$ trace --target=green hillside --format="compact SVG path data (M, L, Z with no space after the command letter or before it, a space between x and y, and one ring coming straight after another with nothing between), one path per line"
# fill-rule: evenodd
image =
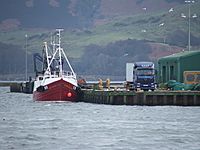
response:
M188 31L188 19L180 17L182 12L187 15L188 11L187 5L181 5L181 7L176 7L172 13L167 11L163 12L149 13L150 14L142 13L137 15L131 16L116 17L106 24L97 26L89 29L66 30L63 34L63 47L65 47L68 53L72 57L79 58L84 52L84 47L91 44L102 45L106 45L111 42L122 40L131 39L143 39L160 43L162 43L170 41L169 37L177 31L183 31L186 35ZM28 48L29 52L39 52L41 48L44 41L50 41L51 33L54 30L34 29L22 29L6 32L0 32L0 42L10 44L21 46L23 48L25 44L25 35L28 34ZM196 37L200 37L200 17L195 18L191 18L191 34ZM200 2L196 2L195 5L191 5L191 14L200 14ZM163 22L165 24L162 26Z
M181 7L174 8L174 11L170 13L168 11L164 12L160 12L148 14L143 13L138 15L118 18L114 18L113 21L107 24L98 27L92 30L92 34L89 36L92 38L89 38L92 43L95 43L96 41L101 44L105 44L118 40L122 40L130 38L131 39L144 39L157 42L163 42L162 39L173 33L178 30L182 30L184 32L188 32L188 20L181 17L181 13L185 13L187 15L188 11L188 7L187 6L183 6ZM200 34L200 25L199 27L200 22L200 18L198 17L194 19L191 18L191 34L199 38ZM191 6L192 10L191 9L191 14L200 14L200 3L196 3L196 4ZM163 27L161 24L164 23Z

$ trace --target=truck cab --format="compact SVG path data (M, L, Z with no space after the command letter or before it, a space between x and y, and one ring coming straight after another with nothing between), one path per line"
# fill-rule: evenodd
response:
M155 90L156 86L155 72L154 63L152 62L137 62L133 63L127 63L126 66L126 81L129 86L129 88L135 90L140 89L146 91L150 90L153 91Z

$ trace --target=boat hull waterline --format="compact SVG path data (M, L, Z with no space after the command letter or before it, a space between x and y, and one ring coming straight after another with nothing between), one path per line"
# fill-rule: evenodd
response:
M33 92L33 99L37 101L67 101L76 102L78 99L78 93L76 89L77 87L70 83L62 79L58 79L60 80L51 83L44 86L42 86L38 87L36 91Z

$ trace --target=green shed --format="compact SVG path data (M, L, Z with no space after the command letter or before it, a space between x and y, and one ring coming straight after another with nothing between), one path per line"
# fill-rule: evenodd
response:
M160 83L164 83L170 80L175 80L179 82L184 82L183 75L184 71L200 71L200 51L185 51L178 53L160 58L158 61L158 82Z

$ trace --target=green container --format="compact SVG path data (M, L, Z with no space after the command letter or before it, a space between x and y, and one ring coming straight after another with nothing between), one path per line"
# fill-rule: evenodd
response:
M183 75L184 71L200 71L200 62L199 64L200 56L200 52L199 50L197 51L185 51L168 56L160 58L158 61L158 83L165 83L169 81L170 80L175 80L182 83L184 82Z

